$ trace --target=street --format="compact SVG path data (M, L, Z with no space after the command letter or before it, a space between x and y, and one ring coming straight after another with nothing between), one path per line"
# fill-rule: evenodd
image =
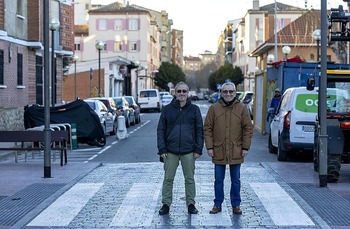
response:
M14 158L10 156L0 163L0 218L0 228L350 228L350 164L342 165L341 179L335 184L330 184L325 188L318 187L318 174L313 171L312 158L308 156L291 158L288 162L278 162L275 154L269 154L267 146L267 136L261 134L255 130L251 148L241 171L243 216L232 215L228 197L230 180L227 173L225 181L225 199L222 213L210 216L209 211L212 207L214 194L213 185L214 180L213 165L205 150L196 163L196 185L197 189L196 206L199 211L199 215L188 215L184 200L184 183L180 165L174 184L174 201L168 216L159 216L158 211L161 206L161 187L163 176L163 169L157 154L156 141L156 129L160 113L142 113L141 123L128 128L128 135L126 139L117 140L115 136L108 136L106 147L97 148L79 144L79 148L68 153L68 165L59 166L59 154L55 155L56 159L52 162L53 178L42 178L43 170L43 153L35 153L34 158L28 153L27 161L21 156L18 163L14 163ZM204 118L210 104L206 101L197 101Z

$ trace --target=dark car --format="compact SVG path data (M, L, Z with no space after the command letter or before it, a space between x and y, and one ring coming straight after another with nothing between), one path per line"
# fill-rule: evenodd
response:
M124 96L125 98L128 102L130 107L133 109L134 113L135 120L135 124L137 124L141 122L140 108L139 106L136 102L133 96Z
M130 106L128 102L124 97L120 96L121 97L113 97L114 100L116 104L118 111L124 116L125 120L125 124L127 128L131 126L129 125L135 125L135 119L133 110Z

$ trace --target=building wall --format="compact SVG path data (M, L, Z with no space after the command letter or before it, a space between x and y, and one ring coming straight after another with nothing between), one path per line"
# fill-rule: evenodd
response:
M28 51L27 47L19 45L15 43L7 42L0 42L0 49L4 51L4 84L0 88L0 107L22 107L28 104L28 69ZM17 83L17 53L23 54L23 84L19 85Z
M90 91L90 71L79 72L78 71L76 75L76 79L77 85L76 83L77 93L77 97L81 99L85 99L91 97L98 97L98 69L94 70L93 71L93 76L91 80L91 94ZM74 79L75 74L70 74L66 76L65 75L63 82L64 86L63 91L63 102L67 102L75 100L74 95L74 90L75 86ZM101 76L105 75L105 73L104 69L101 69L101 73L100 71ZM101 77L101 86L104 85L104 77Z

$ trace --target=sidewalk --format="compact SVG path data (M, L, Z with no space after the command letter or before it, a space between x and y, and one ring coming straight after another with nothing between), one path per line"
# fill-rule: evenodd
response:
M43 178L43 165L31 162L16 164L0 164L0 228L49 228L53 227L68 228L226 228L350 228L350 222L350 165L343 165L342 179L336 184L328 184L327 188L318 188L318 175L312 171L311 163L243 163L241 177L242 185L242 203L243 215L239 216L232 214L228 198L225 200L222 213L215 215L209 215L213 202L213 166L211 162L199 161L196 165L197 207L199 211L198 215L188 215L184 200L184 184L180 167L174 182L174 199L168 216L159 216L158 211L161 205L162 164L158 162L151 163L107 164L102 165L90 163L70 163L61 167L56 163L52 165L52 178ZM225 188L227 198L229 191L229 179L226 179Z

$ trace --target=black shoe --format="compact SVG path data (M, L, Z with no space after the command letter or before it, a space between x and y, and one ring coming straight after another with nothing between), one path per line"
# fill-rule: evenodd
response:
M159 211L159 215L164 215L169 214L169 206L165 204L164 204L160 210Z
M188 213L191 214L197 214L198 212L198 211L194 205L195 204L190 204L188 207Z

